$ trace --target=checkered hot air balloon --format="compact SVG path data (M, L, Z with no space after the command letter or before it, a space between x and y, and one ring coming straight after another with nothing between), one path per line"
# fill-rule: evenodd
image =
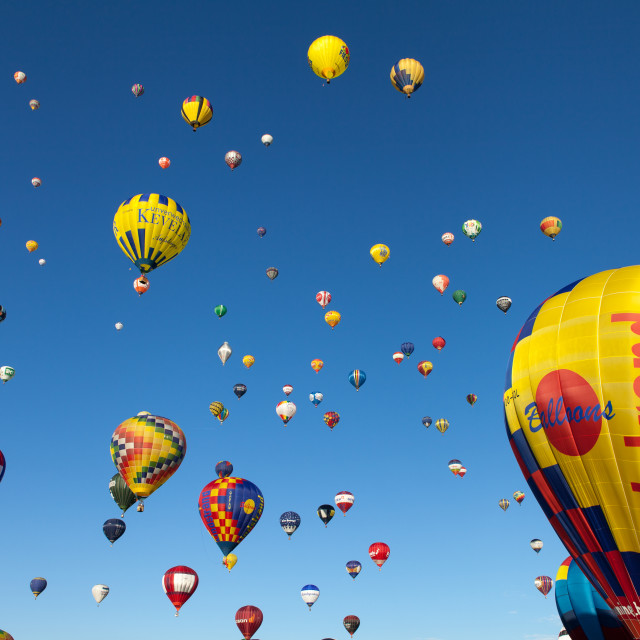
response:
M520 491L514 491L513 496L516 501L519 505L524 501L525 496L524 492Z
M340 415L336 412L326 412L323 417L324 422L329 426L331 430L337 425L340 419Z
M162 579L162 586L165 593L174 606L176 610L175 616L177 617L181 608L197 589L199 582L198 574L192 569L186 566L181 565L173 567L166 571Z

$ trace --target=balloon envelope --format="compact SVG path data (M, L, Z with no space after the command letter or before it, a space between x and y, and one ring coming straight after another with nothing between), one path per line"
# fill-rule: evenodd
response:
M91 590L94 599L98 605L104 600L109 593L109 587L103 584L99 584L93 586Z
M360 387L364 384L366 380L366 376L365 372L361 370L355 369L349 375L349 381L356 389L358 391Z
M198 128L207 124L212 118L212 110L211 103L205 97L193 95L183 101L181 114L184 120L192 127L194 132Z
M257 607L251 605L247 605L242 607L236 612L235 621L245 640L250 640L262 624L263 618L262 611Z
M162 586L165 593L175 608L177 616L181 608L197 589L199 582L198 574L188 566L180 565L171 568L166 571L162 579Z
M36 598L46 589L47 585L47 580L42 577L37 577L32 579L30 583L30 588L35 598Z
M324 504L317 508L319 509L317 511L319 517L325 525L325 528L333 517L336 512L332 505Z
M216 464L215 469L216 473L220 479L225 478L229 476L233 473L233 466L231 462L227 461L221 461Z
M349 575L354 579L358 576L362 568L361 562L352 560L346 563L346 569Z
M369 554L371 558L377 566L381 569L382 565L386 562L390 554L390 550L389 546L385 543L381 542L377 542L370 545L369 550Z
M296 531L300 525L301 521L300 515L295 512L289 511L284 513L280 517L280 526L288 536L290 540L292 534Z
M103 532L104 534L112 545L117 540L125 533L126 529L126 525L124 521L120 519L108 519L103 525Z
M123 518L125 513L137 500L136 495L130 490L125 481L119 473L117 473L109 480L109 490L113 499L122 511L122 516Z
M396 90L405 94L408 98L413 93L419 89L423 82L424 78L424 69L420 62L411 58L406 58L398 61L392 68L390 74L391 83Z
M348 67L350 60L350 54L349 49L345 42L336 36L325 35L312 42L308 50L307 56L309 66L316 75L324 79L329 83L332 79L342 74Z

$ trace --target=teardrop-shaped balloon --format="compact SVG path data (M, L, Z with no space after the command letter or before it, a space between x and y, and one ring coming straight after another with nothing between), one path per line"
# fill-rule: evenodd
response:
M498 298L496 302L496 306L502 311L506 314L512 304L512 300L509 297L503 296Z
M209 405L209 409L212 414L214 417L218 417L221 413L224 408L223 402L215 401Z
M429 361L421 361L420 363L419 361L417 368L420 373L426 378L430 374L433 369L433 364Z
M281 418L285 425L288 423L295 414L297 409L295 404L291 402L287 401L280 401L276 407L276 411L277 415Z
M280 525L281 527L290 539L292 534L296 531L300 525L301 521L300 515L295 512L291 511L287 511L280 516Z
M448 246L449 246L453 243L454 239L454 234L449 232L443 234L441 238L443 243Z
M251 640L252 637L257 631L261 625L263 620L263 615L261 610L257 607L251 605L247 605L242 607L236 612L235 621L245 640Z
M232 354L232 350L228 342L226 340L219 348L217 353L224 367L226 362Z
M374 562L379 568L381 571L382 566L387 560L390 554L390 550L389 546L385 543L381 542L377 542L370 545L369 550L369 554L371 558Z
M270 280L274 280L279 274L279 272L277 268L273 267L269 267L268 269L267 267L266 273L268 277Z
M467 402L472 406L475 404L478 398L477 395L472 393L473 394L468 394L466 397Z
M175 615L177 617L182 607L193 594L197 588L199 583L198 574L188 566L180 565L171 568L166 571L162 579L162 586L165 593L177 611Z
M461 306L466 299L466 292L462 290L456 290L452 295L454 301L458 303Z
M98 584L93 586L91 590L93 596L98 606L108 595L110 590L108 586L102 584Z
M335 514L335 510L333 506L327 504L319 505L317 512L319 517L326 526L331 520Z
M316 407L322 402L323 398L323 394L319 392L312 392L309 396L310 401L314 404L315 408Z
M499 503L499 507L504 511L506 511L508 508L510 504L509 500L507 499L500 499L498 505Z
M543 542L539 539L532 539L530 543L531 548L537 553L539 553L543 546Z
M349 375L349 381L355 388L357 392L361 386L365 383L367 378L365 372L361 370L355 369Z
M236 555L232 553L230 553L223 557L223 561L222 562L226 569L227 568L230 573L231 569L237 564L238 559Z
M109 490L112 497L118 506L122 511L121 517L124 517L125 513L132 505L136 503L137 499L134 493L130 490L125 481L119 473L117 473L109 480Z
M108 519L103 525L103 532L106 537L112 545L116 541L125 533L126 529L126 524L122 519Z
M463 223L462 228L463 233L473 241L475 241L475 238L479 235L482 230L482 224L477 220L472 219Z
M225 163L230 167L232 171L242 163L242 156L238 151L232 150L225 154Z
M435 425L436 427L439 432L443 434L447 431L450 425L449 421L446 419L437 419Z
M233 390L234 393L237 397L239 400L247 391L247 386L243 384L239 383L234 385Z
M227 312L227 307L224 305L217 305L214 309L215 314L220 318L222 318Z
M340 417L337 412L326 412L323 417L325 424L332 429L339 423Z
M384 262L389 258L390 254L390 250L388 246L383 244L375 244L370 250L370 254L373 260L381 267Z
M422 418L422 423L427 429L432 423L432 418L428 416L426 416Z
M444 291L445 291L449 284L449 278L445 275L440 274L435 276L432 281L433 286L442 295Z
M311 366L313 370L317 373L322 369L324 365L324 361L317 359L315 359L311 361Z
M233 466L231 462L227 461L221 461L216 464L215 469L216 473L220 479L225 478L229 476L233 473Z
M30 589L33 594L35 599L46 589L47 585L47 580L42 577L37 577L32 579L30 583Z
M361 571L362 567L361 562L353 560L346 563L346 569L348 573L354 580L358 576Z
M347 615L343 620L343 624L345 628L352 638L355 632L356 632L360 625L360 620L357 616L353 615Z
M316 75L322 78L329 84L332 79L342 74L348 67L350 60L350 54L349 49L345 42L338 37L330 35L325 35L313 41L308 49L307 56L309 66Z
M335 499L336 506L342 511L345 516L348 511L353 507L354 501L354 496L351 492L345 491L341 491L336 494Z
M554 242L556 236L561 232L562 228L562 221L558 218L554 216L550 216L543 219L540 224L540 229L546 236L551 238Z
M293 386L291 385L284 385L282 389L285 395L288 396L293 392Z
M553 586L553 580L548 576L538 576L534 581L536 588L546 597L551 590Z
M332 298L331 294L327 291L319 291L316 295L316 301L321 305L323 309L330 303Z
M434 338L432 342L433 347L440 351L443 349L446 344L446 342L444 338L440 336Z
M245 355L242 360L244 366L248 369L252 367L255 362L255 358L251 355Z

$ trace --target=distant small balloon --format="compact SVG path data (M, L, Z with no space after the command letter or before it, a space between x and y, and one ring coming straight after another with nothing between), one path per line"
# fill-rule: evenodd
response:
M446 344L446 343L445 339L439 336L435 338L434 338L432 342L433 347L440 351L443 349Z
M238 151L231 150L225 154L225 163L230 167L232 171L242 163L242 156Z
M16 83L21 84L25 82L27 78L26 74L24 72L20 71L16 71L14 74L14 79Z
M445 291L449 284L449 278L445 275L436 275L432 281L434 288L442 294Z
M426 378L430 374L433 369L433 366L431 362L427 361L422 361L418 363L417 368L420 373Z
M465 235L474 241L477 236L481 233L482 229L482 224L477 220L472 219L463 223L462 228L464 235Z
M293 386L291 385L284 385L282 389L286 396L289 396L293 391Z
M315 408L316 407L322 402L323 398L323 394L319 392L312 392L309 396L310 401L314 404Z
M323 368L324 363L323 361L318 359L315 359L311 361L311 366L313 370L317 373Z
M26 245L27 250L31 253L37 250L39 246L37 242L33 240L28 240L30 241L27 241L25 247Z
M217 305L214 309L214 313L220 318L222 318L227 312L227 307L223 305Z
M466 397L467 402L472 406L474 405L478 398L476 394L468 394Z
M506 511L508 508L510 504L509 500L507 499L500 499L498 505L499 503L499 507L504 511Z
M454 301L458 303L460 307L466 299L466 292L462 290L456 290L452 295Z
M393 354L393 358L396 363L400 364L404 359L404 354L400 352L396 352Z
M365 383L367 378L365 372L361 370L355 369L349 375L349 381L355 388L357 392L361 386Z
M324 422L329 426L331 430L337 425L340 420L340 415L336 412L326 412L323 417Z
M39 258L39 264L40 266L44 266L46 264L46 260L41 258L40 260Z
M435 425L436 427L440 433L444 434L448 429L450 425L449 421L446 419L437 419Z
M134 84L131 89L132 92L136 98L139 97L144 94L144 88L142 84Z
M497 307L506 314L512 305L512 301L509 297L503 296L498 298L496 302Z
M133 286L135 290L140 296L148 290L150 286L150 282L145 276L141 276L141 277L134 280Z
M270 280L274 280L279 274L279 272L277 268L273 267L269 267L268 269L267 267L266 273Z
M255 358L251 355L245 355L242 360L244 366L248 369L252 367L255 362Z
M232 350L228 342L224 341L222 345L219 348L217 353L223 365L224 366L227 361L232 354Z
M267 147L268 147L272 144L273 140L273 136L269 134L264 134L261 138L262 143Z
M15 370L13 367L6 365L0 367L0 379L2 382L4 384L15 376Z
M454 239L454 234L447 232L442 235L442 241L445 245L449 246L453 243Z
M297 410L296 404L288 401L282 401L277 404L276 408L276 412L286 426L287 424L295 414Z
M432 424L432 418L428 416L424 416L422 420L422 424L427 428Z
M530 543L531 548L538 554L543 547L543 542L539 539L532 539Z
M234 385L233 390L234 393L237 397L239 399L245 394L247 390L247 386L239 383Z
M321 305L323 309L330 303L332 298L331 294L327 291L319 291L316 295L316 301Z
M121 331L123 328L123 323L119 322L118 321L115 325L115 327L117 331Z
M215 471L218 476L218 478L222 479L230 476L233 472L233 466L231 462L227 461L219 461L215 467Z
M30 99L29 105L32 110L38 110L40 107L40 103L38 100L34 99L32 99L31 101Z
M260 227L257 229L257 233L260 238L264 237L265 236L267 232L266 228L262 227Z
M171 163L170 159L166 157L162 157L158 160L159 166L163 169L165 169L169 167Z
M340 323L341 319L341 314L336 311L328 311L325 315L325 322L333 329Z
M31 180L33 186L36 188L41 186L42 182L41 178L35 177Z

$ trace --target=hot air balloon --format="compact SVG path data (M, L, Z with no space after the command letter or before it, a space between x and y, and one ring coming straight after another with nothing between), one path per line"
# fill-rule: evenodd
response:
M427 361L422 361L418 363L417 368L420 373L426 378L430 374L433 369L433 366L431 362Z
M462 462L461 464L460 460L455 459L451 459L448 464L448 467L452 472L456 477L462 467Z
M114 325L117 331L121 331L122 330L124 326L123 323L119 322L118 322Z
M354 580L358 576L361 571L362 567L361 562L353 560L346 563L346 569L348 573Z
M0 304L0 322L4 321L6 318L6 310Z
M40 107L40 103L38 100L34 99L32 99L31 101L30 99L29 105L32 110L38 110Z
M500 499L498 505L499 503L499 507L504 511L506 511L508 508L510 504L509 500L507 499Z
M217 418L221 424L227 419L229 415L229 411L227 408L223 408Z
M407 357L408 357L413 353L414 349L414 344L410 342L405 342L401 344L401 350L403 354Z
M361 370L355 369L349 375L349 381L355 388L357 392L361 386L366 382L366 376L365 372Z
M279 272L277 268L273 267L270 267L266 269L266 273L268 277L270 280L274 280L279 274Z
M506 314L512 305L512 301L509 297L503 296L498 298L496 302L496 306L502 311Z
M435 276L432 281L434 288L442 294L449 284L449 278L445 275L440 274Z
M291 536L297 529L300 525L301 521L300 515L295 512L287 511L280 516L280 526L288 536L291 540Z
M442 235L442 241L445 245L449 246L453 243L454 239L454 234L447 232Z
M144 275L139 278L135 279L133 285L134 289L140 296L148 290L150 286L150 282Z
M558 635L558 640L571 640L571 638L565 628L562 628Z
M131 89L132 92L136 98L139 97L144 94L144 88L142 84L134 84Z
M343 624L345 628L352 638L355 632L356 632L360 625L360 620L357 616L353 615L347 615L343 620Z
M391 83L396 90L405 94L407 98L410 98L412 93L418 90L422 84L424 79L424 68L417 60L406 58L398 61L392 68L390 74Z
M214 313L220 318L222 318L227 312L227 307L223 305L217 305L214 309Z
M191 96L183 101L181 113L184 120L192 127L194 132L200 127L206 125L212 118L212 110L211 103L206 98L199 96Z
M46 589L47 585L47 580L42 577L37 577L32 579L30 583L30 589L33 594L35 599Z
M233 551L237 545L241 543L253 529L261 517L264 506L264 498L259 488L249 481L238 477L227 477L214 480L205 486L200 493L199 500L199 512L204 525L216 542L224 557Z
M452 295L454 301L458 303L460 307L466 299L466 292L462 290L456 290Z
M0 453L0 480L1 482L3 478L6 470L6 460L4 455L1 450Z
M220 359L224 367L226 362L232 354L232 350L228 342L224 341L222 345L219 348L217 352Z
M341 319L341 314L336 311L328 311L325 315L325 321L332 329L340 323Z
M458 473L458 477L462 478L463 477L466 475L467 471L466 467L462 466L459 471Z
M17 84L21 84L25 82L27 78L26 74L24 72L20 71L16 71L14 74L14 80L15 80Z
M187 213L175 200L159 194L149 193L136 195L124 201L116 211L113 222L113 231L117 242L123 252L144 275L174 259L187 245L191 232L191 226Z
M297 409L296 405L294 403L287 401L282 401L277 404L276 408L276 412L281 419L284 423L286 425L295 414Z
M265 236L267 232L266 228L262 227L260 227L257 229L257 233L260 238L264 237Z
M422 420L422 424L427 428L432 424L432 418L428 416L424 416Z
M516 491L513 493L513 497L518 504L520 505L524 499L525 498L525 494L521 491Z
M185 456L187 447L185 435L177 424L166 418L154 415L144 411L120 424L113 433L111 440L111 455L115 466L132 492L142 501L160 487L176 472Z
M399 352L395 352L393 355L393 358L395 362L399 364L403 361L404 357L405 357L403 353Z
M124 517L125 513L137 500L135 494L131 491L122 477L118 472L109 480L109 491L111 496L118 506L122 511L121 517Z
M384 262L389 258L390 254L390 250L388 246L383 244L375 244L370 250L370 254L373 260L381 267Z
M282 389L285 395L288 396L292 393L293 389L293 387L294 386L286 384L288 385L284 385Z
M273 136L269 134L264 134L261 138L261 142L266 146L264 147L268 147L272 144L273 140Z
M234 385L233 390L234 393L237 397L239 399L246 393L247 389L246 385L240 383Z
M439 336L435 338L434 338L432 342L433 347L440 351L443 349L446 344L446 343L445 339Z
M162 586L165 593L176 610L175 616L178 616L181 608L197 589L199 581L198 574L191 568L183 565L179 565L171 568L166 571L162 579Z
M350 59L350 52L345 42L336 36L325 35L313 41L308 50L307 56L309 66L316 75L326 80L328 85L332 79L339 76L347 69Z
M331 294L327 291L319 291L316 295L316 301L321 305L323 309L330 303L332 298Z
M0 367L0 379L2 382L4 384L15 376L15 370L13 367L6 365Z
M215 401L209 405L210 412L215 416L213 417L218 417L224 408L223 402Z
M165 169L169 167L171 163L170 159L166 157L162 157L158 160L159 166L163 169Z
M215 467L215 471L218 476L218 478L222 479L230 476L233 472L233 466L231 462L227 461L219 461Z
M33 240L29 240L26 244L26 247L29 253L31 253L37 250L39 246L37 242Z
M342 491L336 494L335 499L336 506L342 511L345 517L347 512L351 509L354 503L354 497L352 493L347 491Z
M337 412L326 412L323 417L324 423L332 429L339 423L340 417Z
M435 424L436 428L443 434L448 430L449 426L449 421L446 419L438 419Z
M587 577L627 626L634 638L640 637L640 622L634 604L640 601L640 580L636 577L640 548L636 534L635 513L638 460L638 391L637 372L639 316L636 311L640 297L640 266L633 266L598 273L566 286L539 305L526 321L511 350L504 401L507 432L513 451L532 492L558 535Z
M462 228L463 233L473 241L475 241L475 238L481 233L482 229L482 224L477 220L472 220L467 221L463 223Z
M562 228L562 221L558 218L554 216L550 216L543 219L540 224L540 229L546 236L551 238L554 242L556 236L561 232Z
M121 537L125 533L126 529L126 525L124 521L119 519L107 519L103 525L103 532L113 547L113 543Z
M301 596L303 600L308 606L310 611L312 606L317 600L320 594L318 587L314 585L309 584L302 587L301 592Z
M472 406L475 404L478 398L476 394L468 394L466 397L467 402Z
M326 504L324 504L317 508L319 509L317 511L319 517L325 525L325 529L335 514L335 510L333 506Z
M244 366L248 369L252 367L255 362L255 358L251 355L245 355L242 360Z
M324 365L323 361L318 359L315 359L311 361L311 366L313 370L317 373L322 369Z
M315 408L316 407L322 402L323 398L323 394L319 392L312 392L309 396L310 401L314 404Z
M7 632L3 630L0 630L0 640L14 640L13 636Z
M101 584L97 584L92 587L91 591L93 597L97 604L97 606L106 598L110 591L108 586Z
M242 155L238 152L234 150L230 150L225 155L225 163L230 167L232 171L242 163Z
M44 266L46 264L46 260L44 259L39 259L39 261L38 262L40 266Z
M374 562L379 568L380 571L382 566L386 561L390 554L390 549L388 545L382 542L377 542L370 545L369 550L369 554L371 558Z
M538 576L534 581L536 588L546 597L551 590L553 586L553 580L548 576Z
M38 177L33 177L31 181L33 186L36 188L41 186L42 184L42 180Z
M543 543L541 540L537 539L531 539L530 544L531 548L538 554L543 547Z
M251 605L247 605L242 607L236 612L235 621L245 640L251 640L252 637L261 625L263 620L263 615L261 610L257 607Z
M237 563L238 558L235 554L231 553L230 553L223 557L223 562L222 560L223 565L227 568L230 573L232 571L231 570Z

